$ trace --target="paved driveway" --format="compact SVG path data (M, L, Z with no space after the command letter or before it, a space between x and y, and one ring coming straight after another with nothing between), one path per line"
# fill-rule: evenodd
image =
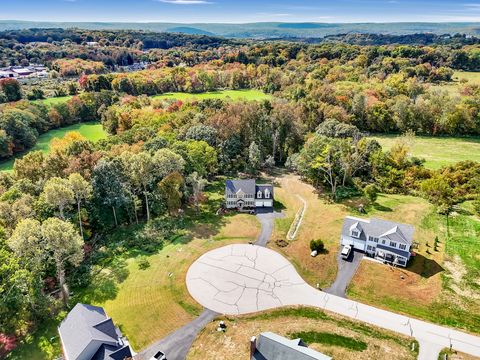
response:
M337 258L338 266L337 276L334 282L331 287L323 290L330 294L346 298L346 290L353 277L355 274L364 255L362 252L356 251L352 251L352 252L347 260L343 260L339 250Z
M257 218L261 224L261 230L260 234L255 243L255 245L261 246L265 247L270 239L274 226L274 222L276 218L280 218L284 217L284 214L277 212L272 211L274 210L268 209L258 209L256 214Z
M451 347L458 351L480 357L480 337L380 309L317 290L305 283L287 259L272 250L253 245L229 245L209 252L201 256L188 270L186 279L189 292L199 303L215 312L230 315L244 314L289 305L300 305L317 307L415 338L422 344L429 343L421 351L422 359L436 359L437 349Z
M203 329L206 325L215 319L219 315L213 311L206 309L196 319L164 338L148 347L147 349L140 353L134 358L137 360L148 360L159 351L163 351L168 360L181 360L185 359L191 346L199 331Z

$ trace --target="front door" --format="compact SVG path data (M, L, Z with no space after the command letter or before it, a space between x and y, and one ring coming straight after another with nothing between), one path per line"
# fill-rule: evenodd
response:
M242 210L245 204L244 200L241 199L237 201L237 207L241 210Z

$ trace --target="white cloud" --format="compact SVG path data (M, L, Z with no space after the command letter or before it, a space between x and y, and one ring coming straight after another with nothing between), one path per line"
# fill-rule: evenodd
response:
M210 1L202 0L157 0L155 1L166 3L180 5L190 5L207 4L211 4L211 2Z

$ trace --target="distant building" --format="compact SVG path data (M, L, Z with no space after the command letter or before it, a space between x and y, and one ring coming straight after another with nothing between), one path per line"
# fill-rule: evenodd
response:
M10 70L0 70L0 79L5 78L14 78L18 77L18 74Z
M107 316L103 308L79 303L70 312L58 328L65 360L122 360L129 359L133 357L132 351L127 340L122 335L120 331L114 324L111 318Z
M11 70L19 75L17 76L24 76L22 77L28 76L36 72L33 68L14 68Z
M331 360L332 358L328 356L307 347L307 345L300 339L291 340L276 334L269 332L264 332L259 335L258 340L255 336L251 339L250 350L250 360Z
M225 190L225 201L227 209L237 209L241 210L245 209L266 208L273 208L274 198L273 185L269 184L258 184L257 186L255 179L249 179L245 180L227 180Z
M393 222L374 218L370 219L364 219L348 216L344 220L342 229L341 240L341 245L350 245L355 249L365 252L368 255L384 262L405 267L411 256L410 252L413 242L414 227L410 225Z

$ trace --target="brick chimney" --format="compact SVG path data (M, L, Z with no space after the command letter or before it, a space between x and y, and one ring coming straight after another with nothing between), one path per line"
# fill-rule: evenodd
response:
M255 336L252 336L250 342L250 360L254 354L256 350L257 340Z

